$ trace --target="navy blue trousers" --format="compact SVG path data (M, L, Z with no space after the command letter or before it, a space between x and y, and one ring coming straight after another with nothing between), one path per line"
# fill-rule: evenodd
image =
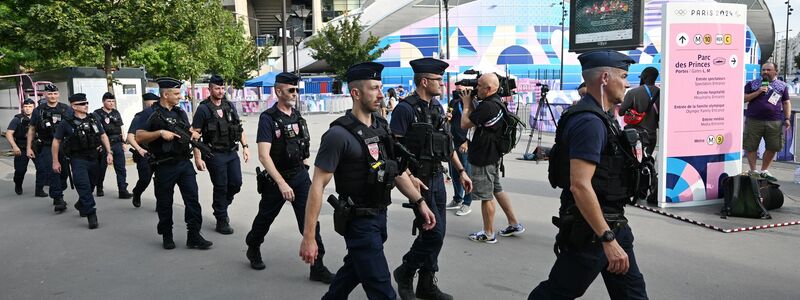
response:
M171 163L160 164L154 168L155 174L154 182L156 202L156 209L158 214L159 220L157 228L159 234L171 233L173 224L172 216L173 202L173 196L176 184L178 186L185 206L184 218L187 225L187 230L192 231L199 231L202 224L202 218L201 207L198 200L198 188L196 180L196 173L194 167L189 159L181 159Z
M22 154L14 157L14 180L15 184L22 185L28 166L30 160L27 156L27 152L24 146L20 149Z
M43 145L41 151L36 154L37 182L37 189L39 185L41 173L41 178L42 186L49 184L49 196L53 199L63 199L63 192L67 185L68 172L61 172L61 174L53 172L52 165L52 152L51 145ZM63 154L63 148L59 153L59 161L63 168L69 166L65 161Z
M601 274L611 299L648 299L646 292L644 279L637 265L633 249L633 243L634 237L630 228L626 225L615 234L618 242L628 255L630 267L627 273L622 275L612 274L607 271L608 261L602 247L598 242L579 249L569 249L559 255L546 281L541 282L530 294L528 299L546 300L553 299L574 299L582 296L597 276Z
M125 161L125 155L123 146L121 142L117 142L115 143L111 143L111 147L113 160L113 166L116 174L117 186L119 191L127 190L126 174ZM104 164L100 166L98 177L97 187L103 188L103 184L108 167ZM102 160L105 161L105 156L106 158L107 154L104 149L101 153Z
M212 206L214 216L219 219L228 217L227 208L232 202L236 194L240 191L242 183L241 163L237 152L232 151L226 152L214 152L214 158L205 161L213 186L213 199Z
M151 167L150 169L149 163L147 159L142 158L136 162L136 164L138 175L138 179L132 191L134 195L135 194L141 195L151 182L153 175L153 171Z
M420 269L424 271L438 272L438 256L442 248L446 229L446 210L447 198L444 183L443 175L439 174L426 183L430 190L421 192L428 206L435 216L436 220L436 224L434 228L428 231L420 230L409 251L404 255L403 260L405 264L413 269Z
M97 158L92 158L88 159L84 158L72 158L70 161L71 169L75 188L78 194L78 200L80 203L80 213L86 215L95 214L96 210L95 206L96 203L93 197L93 192L96 182L97 174L100 168ZM68 171L70 170L62 170L62 172Z
M355 217L349 224L344 236L347 252L344 258L344 264L337 272L327 292L322 299L346 299L355 287L361 284L369 299L396 299L395 291L392 286L390 273L384 253L383 243L387 240L386 209L376 216Z

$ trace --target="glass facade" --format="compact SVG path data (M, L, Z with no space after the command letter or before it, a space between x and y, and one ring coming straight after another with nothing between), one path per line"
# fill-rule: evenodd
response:
M361 5L366 1L362 0L322 0L322 16L323 22L327 22L347 12L361 7Z

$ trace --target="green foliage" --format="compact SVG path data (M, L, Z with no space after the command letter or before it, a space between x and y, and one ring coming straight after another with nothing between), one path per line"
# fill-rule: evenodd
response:
M344 79L345 72L349 66L361 62L372 61L380 57L383 52L389 47L387 46L378 49L379 38L370 33L363 43L361 38L363 30L360 21L360 17L346 18L338 24L330 24L319 31L316 35L306 42L306 46L312 50L312 58L319 60L325 60L329 66L333 68L338 79Z

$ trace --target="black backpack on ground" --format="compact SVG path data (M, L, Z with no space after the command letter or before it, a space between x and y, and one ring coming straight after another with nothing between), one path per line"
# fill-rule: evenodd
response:
M769 181L765 179L758 179L759 189L759 193L760 193L763 205L767 210L773 210L782 207L784 203L784 196L783 192L779 189L780 185Z
M738 175L724 178L722 185L724 196L724 203L720 213L722 218L727 218L728 216L749 218L772 219L762 202L762 196L759 190L759 179L747 175Z

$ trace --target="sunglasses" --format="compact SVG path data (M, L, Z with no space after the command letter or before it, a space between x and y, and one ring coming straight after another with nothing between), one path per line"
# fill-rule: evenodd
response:
M289 93L299 93L299 88L288 88L286 91Z
M442 81L443 79L443 77L437 78L422 77L428 80L435 81Z
M86 102L79 102L77 103L72 103L72 105L82 106L86 106L90 103Z

